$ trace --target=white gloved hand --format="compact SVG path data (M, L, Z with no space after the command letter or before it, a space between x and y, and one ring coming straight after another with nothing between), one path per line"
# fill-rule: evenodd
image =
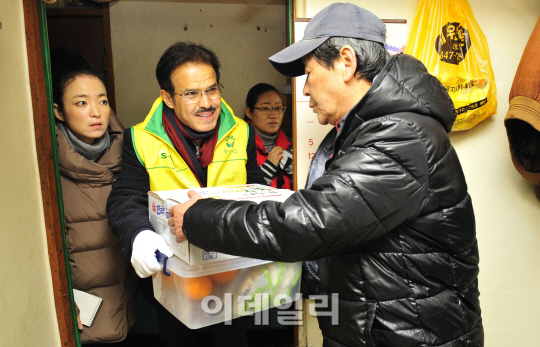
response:
M173 253L162 236L150 230L147 229L140 232L135 238L132 249L131 263L136 272L139 277L144 278L150 276L155 273L161 271L161 266L157 260L155 253L156 250L164 254L168 257L172 257Z

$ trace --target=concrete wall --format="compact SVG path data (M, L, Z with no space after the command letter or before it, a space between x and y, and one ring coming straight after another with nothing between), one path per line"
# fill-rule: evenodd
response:
M29 80L22 1L0 1L0 96L0 113L2 120L0 131L0 156L2 160L0 164L0 232L1 236L0 253L0 277L2 281L0 288L0 346L60 346L60 341L53 298L51 276L48 257L34 136L33 119Z
M473 12L488 41L498 92L498 113L469 131L451 133L451 140L457 151L463 166L476 213L477 231L480 253L480 266L479 283L481 305L486 337L485 346L540 346L540 336L536 333L540 303L540 228L540 202L535 199L533 186L522 178L513 167L509 154L507 138L503 120L508 110L508 95L524 48L540 13L540 2L536 0L468 0ZM388 0L375 2L367 0L349 1L367 9L384 19L406 19L410 29L418 4L418 0ZM311 17L332 2L325 0L297 1L297 17ZM308 332L308 343L314 347L319 345L317 326Z
M122 0L110 3L111 30L115 77L117 114L126 127L142 121L149 111L153 102L159 95L159 86L155 77L155 68L163 52L172 44L178 41L190 41L204 45L214 50L221 62L221 82L224 86L223 97L232 108L237 116L243 117L247 92L256 83L265 82L273 85L282 90L286 79L273 69L267 58L286 46L286 9L284 0L253 0L239 1L229 0L192 2L182 1L141 1Z

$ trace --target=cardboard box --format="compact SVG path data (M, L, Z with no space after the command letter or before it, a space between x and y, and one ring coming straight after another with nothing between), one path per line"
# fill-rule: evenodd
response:
M167 270L171 276L165 276L162 271L153 275L153 288L155 298L172 314L190 329L196 329L210 325L228 321L241 316L259 313L270 308L293 302L299 298L302 263L285 263L243 258L230 259L225 261L193 266L189 266L174 256L167 261Z
M255 184L244 185L190 189L162 191L152 191L148 192L149 216L150 221L156 232L163 236L176 257L184 261L189 265L196 265L233 259L238 257L215 252L207 252L195 246L190 245L188 241L177 243L175 235L171 234L168 224L168 217L170 208L189 199L187 193L190 190L195 190L204 198L209 198L235 200L247 200L259 203L265 200L284 201L295 192L285 189L279 189L267 186Z

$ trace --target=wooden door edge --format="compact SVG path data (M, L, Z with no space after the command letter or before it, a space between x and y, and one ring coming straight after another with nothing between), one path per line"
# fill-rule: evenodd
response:
M24 17L28 63L29 79L32 103L37 156L40 179L46 234L53 289L53 294L61 344L66 347L75 346L74 334L65 267L59 210L54 167L52 144L49 122L49 116L45 84L42 56L38 1L34 0L23 0Z

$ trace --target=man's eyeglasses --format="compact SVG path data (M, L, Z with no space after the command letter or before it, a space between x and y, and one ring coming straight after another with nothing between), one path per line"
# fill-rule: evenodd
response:
M220 88L216 86L217 87L212 87L208 89L205 91L189 91L183 94L178 93L174 92L173 94L175 94L184 97L184 98L188 104L197 103L201 100L203 94L206 94L207 97L212 100L220 98L221 93L220 92Z
M264 115L269 115L273 112L275 112L277 114L283 114L287 108L288 107L277 107L273 108L269 107L253 107L253 108L258 110Z

